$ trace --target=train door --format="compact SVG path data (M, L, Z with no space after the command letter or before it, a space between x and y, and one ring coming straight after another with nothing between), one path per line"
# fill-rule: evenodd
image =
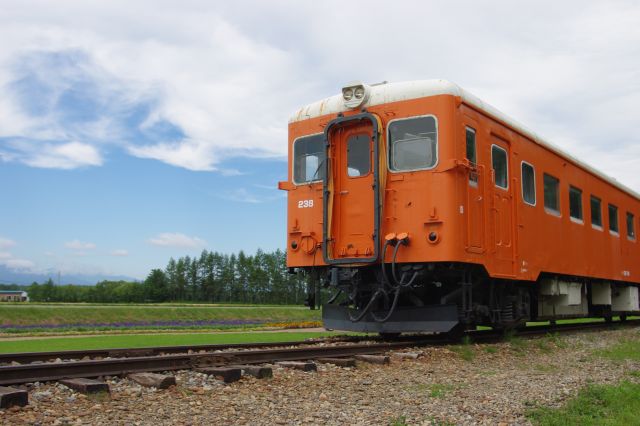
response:
M327 133L329 144L329 154L331 163L330 172L327 177L325 194L329 194L330 198L325 204L327 210L325 216L325 258L330 263L343 263L351 261L373 261L377 256L377 204L378 200L376 179L377 165L375 161L376 131L372 120L348 120L332 127Z
M467 169L466 190L466 198L465 203L467 223L466 236L466 247L467 251L475 253L483 253L484 227L484 202L483 167L478 164L477 135L477 126L475 122L469 119L466 122L463 128L463 139L465 142L465 157L469 162L470 168Z
M491 168L492 184L490 185L492 193L491 222L495 254L495 273L507 276L514 276L514 255L513 228L513 186L510 182L510 147L508 141L491 134Z

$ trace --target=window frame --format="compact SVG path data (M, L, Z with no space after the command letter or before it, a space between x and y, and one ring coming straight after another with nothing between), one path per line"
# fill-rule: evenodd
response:
M387 123L386 138L386 150L387 170L391 173L404 173L420 171L433 170L438 166L439 162L439 125L437 116L433 114L427 114L421 115L407 117L403 117L391 120ZM425 118L426 117L432 117L435 121L436 145L434 166L423 168L400 170L392 170L391 155L392 146L390 134L391 126L394 122L402 121L421 118Z
M618 206L615 205L610 203L607 203L608 219L608 225L609 233L612 235L619 237L620 235L620 228L619 213L618 215L619 210ZM611 225L611 212L610 208L612 207L615 209L615 213L616 223L617 230L612 230Z
M472 127L468 125L465 125L465 158L470 161L470 162L473 166L477 165L477 130ZM473 149L474 153L475 161L471 161L468 156L467 134L469 133L473 134Z
M352 135L347 138L346 145L346 155L347 177L350 179L356 179L365 177L369 176L372 172L373 167L371 143L371 136L365 132L361 133L357 133ZM368 151L367 149L368 154L367 159L368 157L368 169L366 174L356 175L358 176L353 176L349 175L349 142L353 136L357 137L361 136L365 136L368 140Z
M302 185L306 185L318 183L323 181L323 179L319 179L310 181L300 182L296 182L295 177L296 179L295 172L296 161L295 150L295 145L299 140L320 135L324 135L325 134L322 132L300 136L295 139L292 144L292 150L291 173L291 179L294 185L298 186ZM324 142L323 145L324 152L325 158L326 162L326 147Z
M537 205L537 192L536 175L535 166L528 162L523 160L521 163L521 198L524 204L534 207ZM524 193L524 172L523 174L524 165L530 166L533 172L533 185L534 203L532 204L525 200Z
M594 195L595 194L590 194L590 220L592 228L597 230L602 231L604 230L603 223L602 204L602 200L601 198ZM593 211L591 207L594 200L596 200L599 202L600 224L595 224L593 221Z
M636 227L636 216L631 212L627 211L625 216L626 218L627 235L627 239L634 242L637 240ZM629 217L631 217L631 222L633 229L633 235L632 237L629 233Z
M465 125L465 157L471 164L473 168L469 173L468 181L469 185L478 188L478 183L477 164L478 160L477 158L478 154L477 147L477 133L476 129L468 125ZM468 156L469 153L468 150L469 147L467 138L469 134L473 134L473 150L475 161L471 161L471 160Z
M572 222L580 224L584 224L583 192L584 194L583 190L573 185L569 184L569 189L568 193L569 197L569 217ZM579 207L580 207L581 218L574 217L571 213L571 194L572 190L578 191L580 196L580 203Z
M558 217L562 217L561 211L562 205L561 206L560 185L560 179L555 176L548 173L543 172L543 206L546 213L550 215ZM556 191L557 210L549 207L547 207L545 198L544 181L545 176L552 178L557 182Z
M509 191L509 158L508 151L504 148L496 144L491 144L491 169L494 173L493 174L494 186L501 189L505 191ZM506 187L503 187L497 184L497 180L493 163L493 149L494 147L504 152L506 161Z

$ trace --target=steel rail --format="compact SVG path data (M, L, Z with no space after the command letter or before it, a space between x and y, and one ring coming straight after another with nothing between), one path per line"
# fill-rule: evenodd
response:
M81 377L117 376L135 372L167 371L238 364L254 364L304 360L320 358L345 357L363 354L376 354L396 349L435 343L432 339L425 341L405 341L369 344L358 344L338 346L318 346L294 348L241 351L213 352L194 354L180 354L85 361L78 361L4 366L0 368L0 385L18 384L39 381L39 382Z
M51 351L41 352L7 353L0 354L0 364L16 362L23 364L38 361L68 360L70 359L81 360L85 358L117 358L171 354L206 351L243 350L247 349L310 345L321 343L340 342L356 342L364 338L353 336L343 337L337 336L329 338L315 340L272 342L242 343L230 344L213 344L166 346L143 347L137 348L114 348L83 350ZM366 340L375 340L371 337Z

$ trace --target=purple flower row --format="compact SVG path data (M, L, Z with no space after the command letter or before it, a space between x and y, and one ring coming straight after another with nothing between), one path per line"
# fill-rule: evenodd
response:
M224 326L243 325L256 325L263 324L267 321L259 320L198 320L194 321L151 321L129 322L99 323L83 323L61 324L42 324L14 325L8 324L0 325L0 329L37 329L41 328L48 329L73 328L77 327L90 328L104 327L121 328L135 327L156 326L188 327L193 326L226 325Z

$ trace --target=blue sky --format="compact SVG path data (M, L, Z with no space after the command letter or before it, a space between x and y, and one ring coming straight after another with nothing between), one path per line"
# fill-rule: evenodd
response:
M143 279L151 268L165 266L169 257L197 254L203 249L230 252L285 248L285 197L275 186L286 177L287 117L300 106L334 94L348 81L376 82L434 78L450 79L570 152L635 189L640 191L640 135L636 130L640 114L640 10L638 2L541 1L528 3L455 1L451 2L399 1L392 6L383 1L315 3L294 1L213 3L205 1L66 1L8 0L0 3L0 256L0 265L16 271L73 274L121 274Z

